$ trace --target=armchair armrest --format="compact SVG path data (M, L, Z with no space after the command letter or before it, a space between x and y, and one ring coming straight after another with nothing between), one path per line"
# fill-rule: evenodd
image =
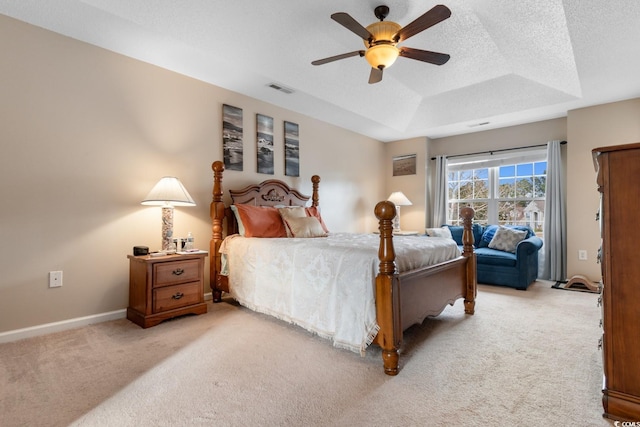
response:
M519 242L516 248L516 256L518 260L523 259L530 255L538 252L543 246L543 240L536 236L532 236Z

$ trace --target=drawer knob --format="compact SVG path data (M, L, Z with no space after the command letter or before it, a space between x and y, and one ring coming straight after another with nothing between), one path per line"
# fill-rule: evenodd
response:
M175 270L171 273L177 276L179 276L183 274L184 273L184 269L179 268Z
M182 292L178 292L171 297L176 300L182 299L181 298L185 295Z

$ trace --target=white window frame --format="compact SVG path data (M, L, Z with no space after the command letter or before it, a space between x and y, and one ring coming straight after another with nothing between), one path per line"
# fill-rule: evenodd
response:
M499 198L499 169L501 166L516 165L526 163L534 163L543 161L547 161L547 155L546 148L537 149L520 150L498 153L491 153L479 155L459 156L452 159L448 160L447 171L447 186L449 185L448 172L477 169L488 169L489 191L489 197L485 199L454 199L460 202L467 200L477 203L487 203L487 224L495 224L506 223L500 221L498 217L499 210L498 206L500 202L513 201L513 198ZM517 200L544 200L544 197L532 197L530 198L517 197ZM543 219L537 218L536 223L541 227L537 230L542 234L541 230L544 225ZM457 224L460 220L456 218L447 218L447 222L451 224ZM447 215L451 216L450 202L448 199L447 204ZM535 170L533 175L535 178Z

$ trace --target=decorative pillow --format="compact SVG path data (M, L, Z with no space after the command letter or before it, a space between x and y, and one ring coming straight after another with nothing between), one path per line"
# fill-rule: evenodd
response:
M498 230L499 225L489 225L485 227L478 247L487 247L493 238L495 234L496 230ZM532 231L528 226L520 225L506 225L502 227L504 227L520 231L525 231L526 233L525 239L534 235Z
M327 235L324 231L319 221L316 217L304 217L300 218L291 218L286 221L292 233L293 237L303 238L320 237L324 237Z
M288 237L294 237L290 227L288 223L291 219L298 218L303 218L307 217L307 213L304 207L282 207L277 209L285 225L286 232Z
M498 225L489 225L485 227L485 228L480 241L479 247L487 247L493 238L495 234L499 227Z
M318 208L314 206L310 207L305 208L307 215L308 216L317 218L321 225L321 226L325 233L329 233L329 231L322 218L320 214L320 212Z
M242 204L234 205L237 212L237 216L242 224L242 229L239 226L239 230L243 230L240 234L246 237L287 237L285 226L277 209L273 207L265 207Z
M500 226L496 231L491 241L488 246L489 248L515 253L516 249L518 243L526 238L527 233L528 232Z
M443 237L451 239L453 239L450 229L447 227L442 227L440 228L426 228L426 234L431 237Z

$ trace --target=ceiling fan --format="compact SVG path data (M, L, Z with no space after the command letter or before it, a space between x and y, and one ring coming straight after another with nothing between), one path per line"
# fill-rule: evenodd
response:
M447 54L406 47L397 47L397 44L450 17L451 13L450 9L443 5L437 5L404 27L392 21L383 21L389 15L389 7L382 5L375 8L374 14L380 21L364 27L348 14L344 12L332 13L331 18L363 39L366 50L359 50L313 61L311 65L320 65L355 56L364 57L372 67L369 79L370 85L382 81L383 70L392 65L399 56L439 65L445 64L451 57Z

